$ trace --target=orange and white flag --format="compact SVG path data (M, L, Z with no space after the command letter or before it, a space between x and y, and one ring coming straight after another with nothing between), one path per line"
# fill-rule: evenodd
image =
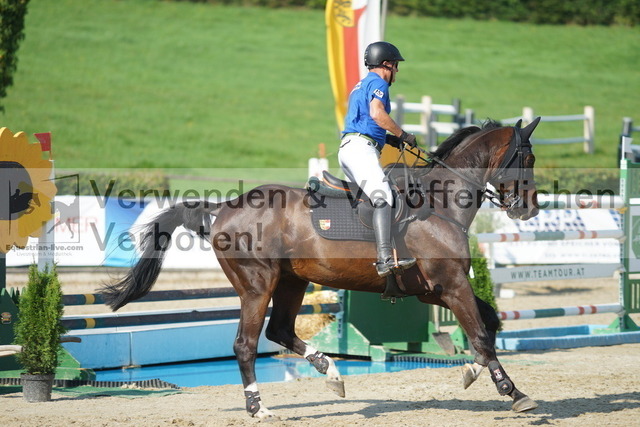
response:
M382 14L380 0L327 0L325 15L327 30L327 42L328 62L330 79L335 102L335 113L339 128L342 129L347 107L349 94L356 83L366 75L368 71L364 65L364 51L369 44L381 40L383 32Z

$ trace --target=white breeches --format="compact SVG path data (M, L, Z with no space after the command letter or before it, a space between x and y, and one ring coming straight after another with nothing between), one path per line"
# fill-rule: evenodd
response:
M359 185L374 205L377 199L384 199L389 205L393 204L391 190L385 178L385 176L379 163L380 154L370 141L358 135L347 135L341 141L341 147L338 153L338 158L340 165L348 180Z

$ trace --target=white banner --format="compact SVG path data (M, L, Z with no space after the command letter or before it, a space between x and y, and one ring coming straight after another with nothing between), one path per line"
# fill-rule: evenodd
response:
M54 204L56 212L54 220L43 231L53 237L53 243L39 246L37 238L30 238L25 249L13 249L7 253L7 266L25 266L37 262L40 251L53 252L55 262L60 266L95 266L128 267L137 261L139 255L136 246L140 243L142 227L169 204L162 200L152 199L145 201L87 196L56 196ZM163 265L164 268L187 269L219 268L219 264L210 245L190 231L180 227L172 234L172 242Z
M498 243L493 243L490 251L492 260L497 264L509 265L536 264L604 263L620 263L620 243L615 239L593 239L591 240L549 241ZM491 213L494 224L501 224L494 231L498 233L573 231L590 231L620 229L621 215L615 210L596 209L582 210L570 210L541 210L539 215L527 221L510 220L501 212Z

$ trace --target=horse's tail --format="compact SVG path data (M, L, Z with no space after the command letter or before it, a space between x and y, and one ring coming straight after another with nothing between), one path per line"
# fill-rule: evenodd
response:
M142 253L140 259L129 271L124 278L113 284L106 284L99 290L105 303L115 311L130 302L146 295L150 290L158 278L164 259L166 251L170 245L172 232L181 225L197 233L201 238L205 238L210 234L211 226L211 216L215 216L221 204L204 201L192 201L178 204L162 212L146 225L142 234L142 240L140 246Z

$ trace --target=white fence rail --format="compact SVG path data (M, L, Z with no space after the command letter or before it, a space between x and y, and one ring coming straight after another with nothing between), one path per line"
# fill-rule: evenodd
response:
M452 105L442 104L433 104L431 96L423 96L420 103L415 103L405 102L404 96L398 96L395 102L391 102L391 108L395 115L395 120L405 131L419 135L424 137L426 147L436 147L439 135L449 136L461 127L460 100L454 100ZM420 124L405 124L405 114L420 114ZM439 115L451 116L451 121L439 121Z
M431 96L423 96L420 103L406 102L403 96L398 96L395 101L391 103L391 108L395 115L395 121L406 131L422 136L427 147L432 148L437 145L439 136L449 136L463 126L475 123L473 110L468 109L462 114L459 100L454 100L451 105L443 104L433 104ZM595 109L590 106L585 106L582 114L561 115L553 116L541 116L541 121L549 123L560 122L571 122L575 121L583 123L583 131L581 136L547 139L533 138L532 142L539 145L548 144L560 144L583 143L584 151L591 154L594 152L595 136ZM521 116L499 120L506 125L512 125L522 118L524 126L535 118L533 109L525 106ZM420 120L419 124L405 123L405 114L419 114ZM451 116L450 121L441 121L439 116ZM630 124L628 129L637 130Z
M541 122L553 123L554 122L565 122L578 121L583 123L583 134L580 136L561 138L546 139L532 138L531 142L538 145L547 144L560 144L583 143L584 152L591 154L594 152L595 137L595 109L591 106L585 106L583 114L564 115L552 116L541 116ZM533 120L535 116L532 108L524 106L522 116L500 120L504 124L515 124L518 120L522 119L525 125Z

